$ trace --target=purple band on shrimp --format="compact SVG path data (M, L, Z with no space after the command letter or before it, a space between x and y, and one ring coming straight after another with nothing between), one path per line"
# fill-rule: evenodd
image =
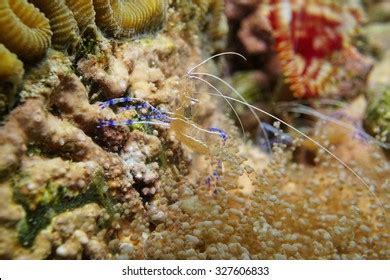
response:
M218 134L225 144L225 142L226 142L228 138L228 134L223 130L219 128L212 127L208 129L210 132L214 132Z

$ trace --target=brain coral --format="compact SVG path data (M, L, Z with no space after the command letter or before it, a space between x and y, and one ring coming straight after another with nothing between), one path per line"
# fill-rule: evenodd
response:
M31 0L31 2L43 12L49 20L51 29L53 33L52 42L57 49L61 49L66 48L71 44L77 42L78 34L78 28L77 23L73 15L71 10L65 4L64 0L56 0L52 1L48 0Z
M24 61L32 61L44 55L52 42L57 49L65 49L71 46L75 46L79 40L79 30L81 34L89 25L94 25L95 17L99 27L115 37L128 36L157 29L165 19L166 10L168 5L166 0L144 1L92 0L57 0L53 1L43 0L31 0L32 4L24 0L9 1L1 0L0 5L0 42Z
M21 84L24 72L23 67L23 63L18 59L16 55L10 52L4 45L0 44L0 106L0 112L4 111L8 106L6 105L12 104L14 94L15 94L18 87Z
M24 60L30 61L43 56L50 45L52 33L50 29L49 21L36 7L24 0L15 0L11 1L5 0L0 0L0 42L4 44L11 51L18 55L18 57Z
M127 36L152 30L158 27L162 22L164 20L167 4L166 0L140 1L130 1L108 0L94 0L94 5L96 13L96 20L98 25L104 30L116 37L123 36Z
M82 32L90 25L94 25L95 23L95 12L93 4L93 0L65 0L66 4L72 12L77 22L79 29L80 33L84 33Z

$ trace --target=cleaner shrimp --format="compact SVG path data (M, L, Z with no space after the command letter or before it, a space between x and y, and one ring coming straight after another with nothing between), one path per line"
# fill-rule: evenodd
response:
M271 118L287 127L295 133L313 144L332 158L359 181L370 194L377 202L383 213L387 224L389 223L384 205L370 185L361 175L328 148L297 128L277 116L255 106L247 102L243 96L231 85L223 79L210 73L195 70L213 59L221 56L230 55L235 55L247 60L244 56L235 52L224 52L211 56L189 69L183 77L193 80L200 81L216 92L193 92L206 94L223 99L229 106L237 117L245 137L245 132L241 121L237 113L234 109L233 102L246 106L256 118L265 140L267 146L270 151L271 145L267 135L267 130L273 132L267 125L261 122L258 113L263 114ZM197 136L194 136L193 132L200 132L206 135L214 135L220 137L223 146L229 137L225 130L215 127L205 129L194 123L189 119L184 116L185 107L181 106L173 112L160 110L150 104L144 100L136 98L126 97L111 100L101 103L101 108L107 108L122 102L140 103L137 105L134 104L120 108L119 113L144 110L138 120L129 119L120 121L110 120L103 120L99 126L110 126L142 124L147 124L167 127L173 130L178 140L196 153L210 155L210 145ZM294 108L294 111L313 115L329 121L333 121L338 124L347 129L356 130L357 128L321 114L314 110L304 107ZM207 177L205 182L209 185L213 179L219 180L223 162L219 159L217 168L213 171L213 175ZM211 78L220 83L237 96L237 98L225 94L206 78ZM194 102L198 102L198 100L189 95L185 97Z
M229 137L228 133L222 129L217 127L212 127L205 129L185 117L185 106L181 106L173 112L167 111L163 111L155 107L143 99L130 97L123 97L109 100L99 104L101 109L115 106L122 103L131 103L130 105L120 106L117 110L118 120L102 120L99 125L98 128L106 127L140 125L152 125L169 128L175 133L177 140L196 153L203 155L213 155L211 143L216 141L208 141L207 137L217 136L221 141L220 147L224 146ZM212 174L204 180L209 187L214 179L218 181L220 177L220 173L222 169L222 161L217 159L217 166L213 169ZM199 135L201 133L204 135Z
M195 72L194 70L198 67L206 63L213 58L224 55L235 55L247 60L244 56L238 53L232 52L225 52L210 57L193 67L188 71L186 76L191 79L195 79L200 81L218 93L214 93L208 92L207 94L217 97L246 106L253 114L257 116L256 111L267 116L284 125L308 141L316 146L327 154L337 162L358 180L377 202L383 213L387 224L390 224L387 216L385 207L370 185L362 176L328 148L320 143L316 140L287 122L277 116L255 106L247 102L241 94L231 85L223 79L212 74L201 72ZM205 79L205 77L213 78L215 80L221 83L237 96L238 98L231 97L224 94L215 86ZM357 128L356 126L350 125L330 117L328 120L333 121L343 127L350 130L354 130L361 133L361 135L373 140L373 138ZM266 140L267 146L271 145L264 127L264 123L262 126L259 116L257 120ZM303 111L301 107L301 111L309 112L315 115L312 110L304 109ZM380 146L387 148L386 144L380 142ZM379 144L377 140L372 142ZM316 115L322 117L327 117L322 115Z

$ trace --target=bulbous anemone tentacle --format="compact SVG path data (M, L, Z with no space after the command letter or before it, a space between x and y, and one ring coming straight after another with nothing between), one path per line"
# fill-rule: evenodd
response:
M95 25L95 12L93 4L93 0L65 0L66 4L73 14L75 19L76 19L81 35L87 27Z
M32 61L41 57L46 53L46 51L50 46L52 33L50 27L49 20L36 8L25 0L0 0L0 43L3 43L9 50L13 52L21 59L27 61Z
M0 114L2 113L13 105L15 99L15 95L19 86L21 85L23 78L24 72L23 63L18 59L16 55L12 53L2 44L0 44Z
M110 34L115 37L130 36L139 33L147 32L159 28L165 19L166 10L168 5L166 0L151 0L147 1L141 0L93 0L96 13L96 22L99 27Z
M58 49L65 49L72 45L76 44L79 39L79 33L77 23L74 17L72 12L66 5L64 0L29 0L43 12L50 21L50 26L53 33L52 42L53 46Z

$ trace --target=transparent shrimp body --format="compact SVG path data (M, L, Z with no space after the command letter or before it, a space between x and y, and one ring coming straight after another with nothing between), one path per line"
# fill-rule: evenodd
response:
M105 102L100 103L100 108L103 109L110 107L115 107L116 115L116 119L102 120L98 127L107 127L141 125L153 125L162 127L166 127L174 133L177 140L195 153L208 156L210 159L212 171L212 175L208 176L205 181L209 185L214 179L219 180L222 167L222 161L215 159L215 153L223 147L228 139L228 134L220 128L215 127L211 127L207 129L202 128L191 120L191 113L192 106L190 102L184 102L183 106L178 107L174 112L163 111L153 106L143 99L128 97L123 97L109 100Z

